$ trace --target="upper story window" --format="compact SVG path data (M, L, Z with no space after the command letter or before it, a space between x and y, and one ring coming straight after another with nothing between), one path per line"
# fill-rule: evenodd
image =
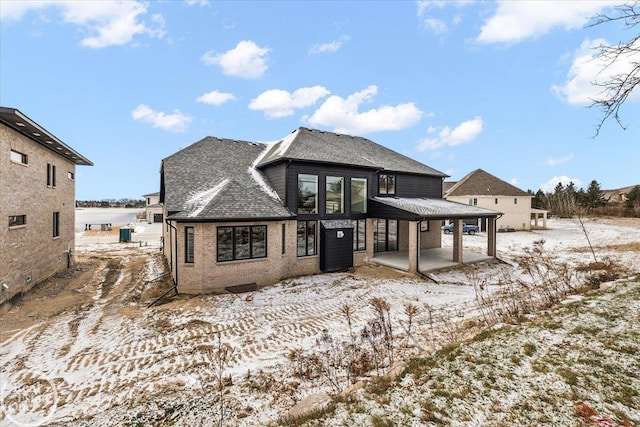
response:
M25 165L28 164L28 155L17 151L12 149L10 152L10 158L12 162L23 164Z
M469 201L469 205L473 206L477 206L477 198L470 198Z
M396 179L395 175L383 174L379 174L379 187L378 194L383 195L395 195L396 191Z
M48 163L47 166L47 186L52 187L56 187L56 166Z
M367 179L363 178L351 178L351 213L367 213Z
M498 198L494 198L494 204L498 204Z
M75 176L73 172L69 171L67 177L68 175L68 179L73 181L75 178Z
M9 216L9 227L15 227L19 226L26 225L26 215L16 215L14 216Z
M518 200L517 198L514 198L514 204L517 204Z
M151 205L151 199L149 196L147 199L147 205Z
M298 214L318 214L318 175L298 174Z
M326 176L326 207L325 209L327 214L340 213L344 213L344 177Z

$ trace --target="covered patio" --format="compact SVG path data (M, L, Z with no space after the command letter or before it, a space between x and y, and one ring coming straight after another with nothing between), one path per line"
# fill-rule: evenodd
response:
M459 266L461 264L452 260L452 256L450 248L434 248L432 249L424 249L420 251L420 256L418 263L417 271L423 273L444 268ZM395 251L395 252L377 253L371 261L377 264L405 271L409 271L409 257L407 251ZM463 251L465 263L472 263L494 259L494 257L481 253L468 251Z
M459 265L468 262L476 262L496 258L496 220L502 213L488 209L440 199L387 197L379 197L370 198L371 216L375 218L405 221L408 225L404 236L400 236L407 242L406 250L381 252L376 252L371 261L383 265L414 273L423 272ZM487 221L487 250L485 254L463 250L463 219L476 219L484 217ZM453 221L453 248L442 248L441 225L444 220ZM429 233L423 233L422 223L428 224Z

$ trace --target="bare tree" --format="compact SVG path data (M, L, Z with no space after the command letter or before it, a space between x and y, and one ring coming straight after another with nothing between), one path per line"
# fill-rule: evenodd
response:
M593 84L602 88L598 98L594 99L590 107L599 107L604 115L596 127L596 136L598 135L602 127L607 120L613 117L622 128L626 129L621 120L619 113L621 108L633 91L640 83L640 32L628 41L609 46L602 44L596 47L598 53L594 59L603 63L603 70L612 68L621 61L629 61L631 69L626 69L622 72L613 74L602 82L594 82ZM622 22L627 30L631 30L640 25L640 0L635 0L615 7L613 14L596 14L587 26L591 27L614 22Z

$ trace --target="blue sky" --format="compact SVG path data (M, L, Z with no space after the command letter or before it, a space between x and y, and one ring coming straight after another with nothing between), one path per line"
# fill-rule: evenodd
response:
M454 181L479 167L523 189L551 189L559 181L585 187L595 178L605 190L640 183L640 87L620 111L627 131L610 120L593 139L601 111L587 107L599 91L590 82L603 79L615 69L602 70L591 46L628 40L634 35L615 23L591 28L584 26L595 13L611 11L612 2L441 1L351 2L230 2L209 1L119 2L0 1L0 105L17 108L95 163L94 167L77 167L76 199L135 198L159 190L160 160L208 135L261 142L277 141L301 126L364 136L449 174ZM629 64L622 61L616 70L624 70Z

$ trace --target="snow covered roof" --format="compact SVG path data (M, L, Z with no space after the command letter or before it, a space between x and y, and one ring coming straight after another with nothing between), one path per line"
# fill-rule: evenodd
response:
M258 164L258 168L283 160L296 160L340 164L392 171L443 177L447 175L406 156L385 147L365 138L300 127L282 140L270 146L268 151Z
M263 144L211 137L207 137L162 160L162 171L164 190L164 202L169 213L169 219L186 220L206 220L288 218L294 216L284 205L275 191L271 188L261 172L255 168L255 164L268 147Z
M441 219L450 218L475 217L496 217L502 213L488 209L440 199L420 198L379 197L374 197L373 201L408 213L416 216L416 219L421 218Z

